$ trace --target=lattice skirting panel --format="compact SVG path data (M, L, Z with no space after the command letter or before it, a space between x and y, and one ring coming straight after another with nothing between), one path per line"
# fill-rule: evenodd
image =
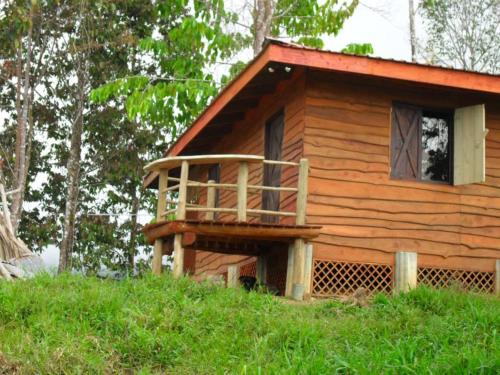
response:
M256 262L250 262L240 267L240 276L250 276L255 277L256 275Z
M371 294L378 292L391 293L393 286L393 267L389 265L364 263L342 262L338 261L314 259L313 265L312 286L312 295L316 297L328 297L345 295L349 295L353 293L359 288L365 288Z
M417 276L417 283L439 288L442 287L448 287L454 285L456 285L466 290L472 291L492 293L494 292L495 284L495 272L468 271L455 269L446 269L427 267L418 267Z

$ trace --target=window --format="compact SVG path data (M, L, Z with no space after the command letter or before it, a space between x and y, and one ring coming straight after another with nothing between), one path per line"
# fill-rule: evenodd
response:
M485 139L487 134L485 115L485 106L481 104L444 111L427 110L419 107L399 103L393 105L391 121L391 178L413 180L461 185L484 182L486 177L485 168L486 143Z
M421 180L428 181L451 182L451 159L450 155L451 145L451 128L452 120L450 115L446 113L435 113L423 112L422 120L421 141Z
M391 171L391 177L399 179L418 180L432 182L450 183L452 179L452 159L451 155L453 122L451 112L444 112L428 111L421 108L408 105L395 104L392 112Z

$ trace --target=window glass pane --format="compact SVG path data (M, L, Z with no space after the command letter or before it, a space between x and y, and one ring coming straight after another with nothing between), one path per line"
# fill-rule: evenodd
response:
M424 113L422 120L422 161L421 166L422 180L431 181L435 181L450 182L449 127L448 121L445 116L439 116L427 115Z

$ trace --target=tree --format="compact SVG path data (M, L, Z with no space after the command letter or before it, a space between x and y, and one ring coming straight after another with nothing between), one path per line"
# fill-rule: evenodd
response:
M447 65L468 70L496 73L500 68L500 0L424 0L421 9L425 27L428 37L426 49L430 62L440 62Z
M354 13L359 1L340 2L336 0L327 0L322 2L307 0L256 0L252 11L254 24L250 27L253 31L253 50L255 55L261 51L265 36L278 37L283 36L294 39L297 43L319 48L323 47L322 35L337 35L346 20Z

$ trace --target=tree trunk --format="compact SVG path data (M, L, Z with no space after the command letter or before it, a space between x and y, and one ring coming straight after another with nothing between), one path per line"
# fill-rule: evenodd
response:
M272 23L272 19L274 11L274 0L255 0L254 9L254 41L253 46L254 56L258 55L261 51L265 38L269 35Z
M77 98L78 105L75 119L72 124L71 137L70 153L67 165L68 177L67 175L68 182L63 229L63 235L60 248L60 252L58 272L70 271L71 269L75 230L75 223L79 191L80 179L80 168L81 148L83 128L83 111L86 99L85 90L85 77L83 71L78 71L77 74L78 79Z
M415 21L415 13L414 4L413 0L409 0L409 20L410 36L411 56L412 62L416 62L417 60L417 42L416 38Z
M21 85L23 64L22 63L22 42L19 46L17 60L17 75L18 83L16 87L18 92L16 94L17 126L16 138L15 173L14 179L16 192L12 197L11 216L11 221L14 234L16 234L22 213L24 194L27 178L26 148L27 142L27 127L32 95L30 94L32 45L32 34L33 30L32 26L33 12L33 7L30 10L30 25L28 31L26 53L26 60L24 66L24 79Z

